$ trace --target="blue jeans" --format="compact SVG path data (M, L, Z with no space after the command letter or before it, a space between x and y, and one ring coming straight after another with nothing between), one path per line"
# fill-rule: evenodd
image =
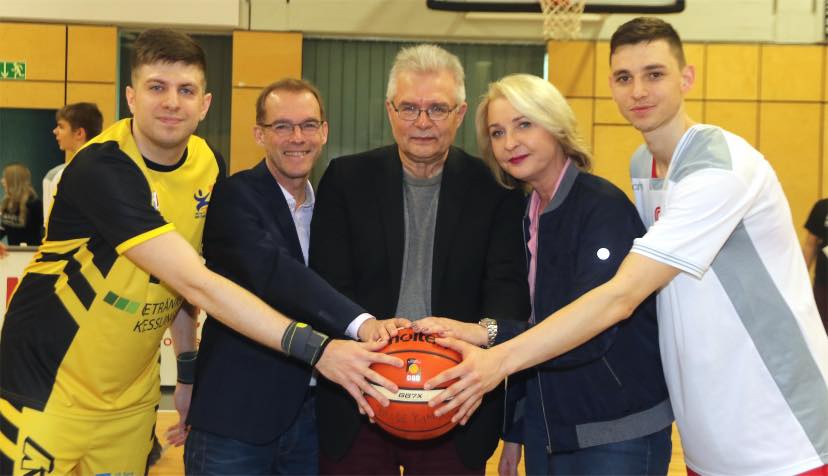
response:
M319 455L315 411L315 397L309 397L305 401L296 420L284 433L274 440L262 445L252 444L206 432L192 429L186 441L184 454L185 474L192 475L261 474L292 475L317 475Z
M666 475L672 454L671 427L669 426L664 429L646 436L630 440L581 449L572 452L560 453L554 453L549 456L549 475Z

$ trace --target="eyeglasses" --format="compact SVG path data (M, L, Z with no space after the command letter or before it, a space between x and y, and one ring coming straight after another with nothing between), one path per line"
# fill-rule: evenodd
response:
M457 106L450 106L446 104L434 104L425 109L422 109L412 104L403 104L398 107L390 100L390 104L397 114L399 118L405 121L415 121L419 118L421 113L425 112L428 118L433 121L438 121L446 119L450 113L456 110Z
M265 129L269 129L278 136L285 137L292 135L296 127L298 127L303 135L309 136L317 133L320 129L323 122L315 120L309 120L299 123L294 123L287 121L277 121L267 124L258 124L258 126Z

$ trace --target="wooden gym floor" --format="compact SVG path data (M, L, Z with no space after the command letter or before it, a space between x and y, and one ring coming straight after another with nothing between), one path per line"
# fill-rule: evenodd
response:
M183 475L183 447L179 448L168 447L164 452L160 461L150 469L149 475L153 476L168 475ZM686 476L683 454L678 435L674 425L673 434L673 454L669 470L668 476ZM174 411L159 411L157 434L163 435L168 427L177 422L178 414ZM500 451L500 447L488 462L486 469L486 476L496 476ZM519 474L524 475L522 462Z

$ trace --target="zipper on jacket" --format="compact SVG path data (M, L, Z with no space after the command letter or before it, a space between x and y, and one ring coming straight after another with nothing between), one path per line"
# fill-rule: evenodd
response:
M603 356L602 359L606 367L609 371L617 383L619 387L623 387L622 383L613 370L606 358L606 356Z
M549 430L541 383L541 371L536 369L536 373L539 393L544 425L547 438L546 453L550 454L552 453L551 442L551 435ZM524 240L524 251L528 268L530 264L529 250L526 244L528 242L526 234L526 226L522 224L521 229ZM535 304L533 298L531 304L531 317L534 317ZM528 210L524 216L524 220L528 220ZM529 199L531 204L531 194ZM505 425L505 417L504 419L504 427Z
M505 436L507 432L507 419L509 415L508 412L508 398L509 376L507 375L504 381L504 387L503 410L504 410L503 414L503 418L501 430L501 435Z
M547 454L552 454L551 441L551 435L549 429L543 394L541 382L541 375L540 370L536 370L538 387L539 391L541 408L542 410L544 426L546 431L547 440L547 444L546 448Z

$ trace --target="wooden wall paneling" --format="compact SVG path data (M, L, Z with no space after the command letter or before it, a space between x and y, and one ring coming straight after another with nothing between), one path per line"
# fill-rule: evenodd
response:
M705 115L704 113L705 105L704 101L698 100L685 100L685 110L688 115L694 120L698 122L705 122Z
M302 34L295 33L236 31L233 35L233 52L232 81L233 87L231 111L230 150L230 173L249 168L257 163L263 156L262 150L253 139L252 128L255 124L255 101L262 88L283 77L301 78L302 66Z
M66 86L66 104L81 102L91 102L96 103L103 116L103 127L105 128L114 123L116 119L116 99L117 97L116 84L112 83L81 83L69 82Z
M707 46L706 93L705 97L709 100L757 100L759 96L759 64L760 48L758 44L711 44Z
M822 106L823 113L822 128L822 147L821 170L821 181L820 198L828 198L828 104L823 103Z
M302 50L302 33L292 33L236 31L233 34L233 68L232 81L234 86L243 87L263 87L283 77L301 78Z
M65 84L62 82L53 82L31 81L0 81L0 107L6 108L37 109L58 109L64 105L65 91Z
M786 194L792 210L794 225L801 239L803 238L803 225L811 208L818 197L820 184L819 172L822 105L817 103L788 103L774 102L760 104L759 139L759 149L773 166Z
M688 65L694 66L695 72L695 83L686 96L686 99L704 99L706 90L706 51L707 45L700 43L684 43L685 58Z
M548 58L548 78L566 97L594 97L593 87L595 80L595 41L548 41L547 46Z
M594 129L594 150L593 173L610 181L623 190L633 200L629 172L629 162L632 154L644 141L639 132L631 126L605 125L596 125Z
M65 75L66 25L56 25L21 23L0 23L0 59L7 61L25 61L27 81L65 81ZM7 83L3 80L0 84Z
M258 88L234 88L232 95L231 118L231 147L230 174L247 169L258 163L264 156L263 149L255 143L252 130L255 123L255 103L260 91Z
M113 27L86 26L68 25L67 63L67 81L98 82L115 83L117 67L117 29ZM122 59L129 62L128 58Z
M719 126L742 137L755 147L758 147L758 118L759 104L756 102L738 101L705 101L705 122L711 124Z
M761 45L761 73L760 96L761 100L792 101L822 101L823 88L823 60L824 54L822 45Z
M606 41L597 41L595 51L595 63L594 86L595 96L599 98L610 98L612 97L609 85L609 79L610 73L609 60L610 44Z
M617 105L613 99L596 98L595 103L595 124L613 124L624 125L628 124L627 120L622 116L618 109Z
M593 132L594 120L593 116L594 100L590 98L570 98L568 101L576 117L579 132L588 146L589 150L593 150Z

